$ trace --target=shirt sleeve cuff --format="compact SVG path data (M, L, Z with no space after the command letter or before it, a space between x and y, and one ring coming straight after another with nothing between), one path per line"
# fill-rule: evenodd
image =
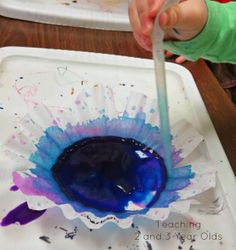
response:
M208 19L206 24L202 31L195 37L193 39L186 41L165 41L164 44L164 48L167 50L171 51L172 53L185 56L187 60L194 61L206 54L206 51L212 46L213 46L215 40L216 40L219 33L219 30L221 26L222 19L222 15L219 15L219 10L220 4L213 1L207 0L206 1L206 3L208 11Z

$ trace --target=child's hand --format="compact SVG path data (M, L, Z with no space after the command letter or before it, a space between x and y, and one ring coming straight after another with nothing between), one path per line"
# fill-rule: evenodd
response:
M181 64L183 63L188 60L183 56L181 55L179 56L177 56L174 61L176 62L174 63ZM165 58L170 58L174 56L176 55L174 54L173 53L169 51L165 51Z
M164 12L160 14L159 22L161 27L165 32L165 39L172 40L189 40L196 36L196 35L200 33L207 21L207 8L204 0L181 0L180 3L173 6ZM132 0L129 7L129 15L130 21L134 34L135 38L139 44L141 46L147 50L151 50L151 34L153 30L153 25L156 17L159 11L165 0Z

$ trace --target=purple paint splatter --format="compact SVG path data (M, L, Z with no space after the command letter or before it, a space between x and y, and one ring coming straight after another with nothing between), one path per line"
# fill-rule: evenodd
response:
M14 186L10 187L10 191L16 191L20 189L15 185L12 185Z
M1 222L1 226L5 227L13 224L18 223L21 225L24 225L29 223L37 219L41 216L47 211L45 210L37 211L28 208L27 202L25 202L21 204L14 209L9 212L2 220Z

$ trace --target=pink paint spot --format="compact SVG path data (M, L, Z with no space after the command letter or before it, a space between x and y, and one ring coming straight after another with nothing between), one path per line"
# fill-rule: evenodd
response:
M37 95L38 90L36 85L31 85L33 86L27 85L19 86L20 83L16 81L14 87L18 95L23 99L25 103L33 107L35 107L39 104L35 99L36 93Z
M57 126L58 124L56 120L53 120L52 125Z
M81 103L81 101L80 100L76 100L75 103L76 105L80 105Z
M192 217L189 218L189 223L195 226L199 223Z
M143 112L143 107L140 107L139 110L139 112Z
M27 143L25 141L21 139L20 142L21 145L25 145Z

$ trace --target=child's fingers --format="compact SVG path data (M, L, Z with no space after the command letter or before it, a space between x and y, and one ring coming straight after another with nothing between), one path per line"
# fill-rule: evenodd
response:
M149 8L148 0L135 0L136 4L137 12L139 17L141 28L142 26L142 30L145 35L149 35L151 33L152 29L152 21L149 16L149 12L150 6Z
M174 54L173 53L169 51L165 51L165 57L168 58L172 57Z
M152 1L154 0L148 0L150 1L150 5L151 7L149 11L149 17L151 18L155 18L159 11L163 5L165 1L166 0L162 0L154 1L156 0Z
M140 36L134 33L134 36L139 45L144 48L144 49L148 51L152 51L152 42L150 37L146 36Z
M137 1L133 0L130 5L129 8L129 17L131 26L134 33L135 34L142 34L142 28L141 26L139 17L136 6L136 2Z
M140 46L147 50L150 50L151 46L151 42L149 37L144 35L142 29L142 28L139 17L138 12L136 5L136 1L132 1L129 7L129 13L130 23L133 30L134 36L136 40Z
M181 64L187 60L184 56L178 56L175 60L176 63Z
M161 28L165 30L168 29L170 29L177 25L179 21L181 16L180 9L178 5L175 5L168 9L160 15L160 19L159 20Z
M198 34L202 29L207 21L207 8L204 0L191 0L185 1L187 0L182 0L180 3L173 6L160 15L159 23L161 27L165 32L166 35L165 38L177 40L187 40L191 39Z
M175 60L176 63L181 64L187 60L184 56L180 55L182 56L177 56L177 58ZM175 54L169 51L165 51L165 57L168 58L169 58L175 55Z

